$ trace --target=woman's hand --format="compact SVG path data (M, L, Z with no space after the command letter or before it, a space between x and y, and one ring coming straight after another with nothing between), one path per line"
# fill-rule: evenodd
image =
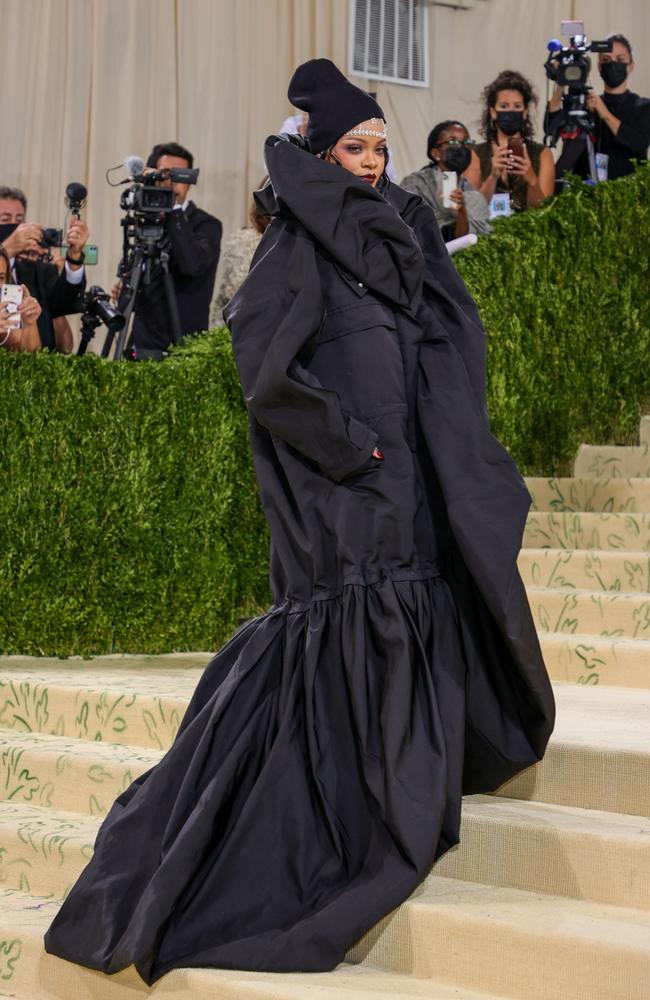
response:
M464 213L466 209L463 191L459 187L450 193L449 198L454 203L452 211Z
M511 162L512 155L507 145L505 146L498 146L493 149L491 164L491 173L494 178L498 178L504 171L509 171Z
M23 291L23 302L19 309L23 326L28 326L36 323L42 312L42 308L37 299L31 296L27 288L23 283L22 287Z
M524 144L523 149L523 156L519 157L511 153L509 172L523 177L527 185L534 187L538 184L538 179L531 162L526 146Z

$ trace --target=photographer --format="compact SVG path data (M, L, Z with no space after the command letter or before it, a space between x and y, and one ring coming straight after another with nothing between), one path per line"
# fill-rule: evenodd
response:
M476 158L473 142L466 127L458 121L447 120L437 124L430 133L427 140L427 156L431 162L420 169L406 176L400 183L403 188L420 196L432 207L446 242L470 233L479 235L491 233L488 204L485 198L466 178L465 173ZM448 207L444 204L443 187L443 171L454 172L458 179L457 188L449 195L454 207Z
M175 195L175 206L166 216L163 246L170 254L170 267L179 315L181 336L208 328L209 312L219 257L222 228L220 221L199 208L188 198L189 184L175 183L168 178L158 182L160 186L172 187ZM160 263L155 263L152 269L150 283L141 282L136 299L134 321L127 354L133 359L160 359L173 340L173 331L165 294L163 272ZM156 145L147 160L147 169L165 172L175 168L192 168L193 156L189 151L176 143L170 142Z
M607 179L614 179L634 172L633 159L645 161L650 143L650 100L643 98L629 90L627 82L634 68L632 46L623 34L610 34L606 39L612 43L612 52L599 52L598 64L599 72L604 84L604 92L601 97L592 90L587 99L587 108L597 119L595 151L607 157ZM560 111L563 88L556 85L548 110L549 132Z
M487 140L475 147L478 162L472 162L465 176L490 202L495 193L508 194L513 212L536 207L554 191L555 169L551 152L533 140L532 108L537 102L537 97L531 84L523 75L515 71L507 70L500 73L493 82L484 88L481 133Z
M38 325L41 347L68 354L72 348L69 338L55 331L53 319L75 312L75 303L78 293L85 286L84 248L88 238L88 228L85 222L74 218L65 237L68 248L64 267L60 272L56 265L40 260L46 252L42 245L43 229L42 225L25 222L27 205L26 196L20 189L0 186L0 240L10 260L11 282L25 285L41 307Z

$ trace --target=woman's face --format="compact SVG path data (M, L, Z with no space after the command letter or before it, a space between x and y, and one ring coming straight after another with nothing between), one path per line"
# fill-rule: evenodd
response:
M517 90L500 90L497 94L495 106L489 108L491 119L495 120L498 112L510 111L521 112L527 117L527 111L522 93Z
M351 173L375 187L383 172L386 164L387 148L386 140L375 136L353 135L344 135L339 139L326 158L330 162L337 162ZM376 131L380 129L382 125L375 120L362 122L354 128Z
M0 286L7 282L7 266L6 262L4 258L0 257Z
M447 153L450 148L454 148L461 149L469 139L469 132L464 128L458 125L451 126L441 134L436 145L431 152L433 159L441 168L445 169L445 158Z

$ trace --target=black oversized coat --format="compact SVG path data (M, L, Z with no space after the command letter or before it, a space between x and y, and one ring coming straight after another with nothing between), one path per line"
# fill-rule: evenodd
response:
M475 306L451 264L432 213L419 198L391 185L379 192L347 172L273 136L265 148L271 183L262 196L274 218L257 251L253 269L225 311L250 415L251 440L260 490L272 537L270 611L238 632L207 667L173 746L160 764L121 794L99 832L94 858L71 892L46 937L48 951L110 973L134 962L148 983L175 966L211 966L277 971L321 971L335 967L355 940L411 893L437 857L458 840L461 791L488 791L541 756L553 725L553 700L516 562L529 496L514 464L489 431L485 400L485 338ZM385 460L371 457L378 445Z

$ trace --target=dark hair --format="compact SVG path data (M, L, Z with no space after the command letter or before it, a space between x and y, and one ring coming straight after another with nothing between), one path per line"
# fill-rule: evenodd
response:
M462 128L469 133L469 131L464 124L457 120L445 120L435 125L429 134L427 141L427 156L431 160L430 152L432 148L438 144L439 139L442 134L452 127Z
M9 256L3 245L0 245L0 257L5 261L6 265L6 276L5 280L8 278L11 282L11 264Z
M611 41L612 43L617 42L624 46L627 50L631 60L633 61L634 59L632 47L627 37L620 33L612 33L605 37L607 41Z
M148 158L146 166L151 168L155 168L159 159L163 156L171 156L186 159L189 168L192 168L194 159L191 152L176 142L166 142L157 144L154 146Z
M16 200L20 202L25 210L27 210L27 200L25 194L21 189L7 186L0 186L0 200Z
M495 107L499 92L506 90L516 90L522 95L525 107L529 112L521 131L522 138L526 140L533 139L534 129L529 110L538 103L538 97L531 83L519 72L511 70L504 70L492 82L483 89L482 98L484 105L481 119L480 134L489 140L496 139L497 130L488 110Z

